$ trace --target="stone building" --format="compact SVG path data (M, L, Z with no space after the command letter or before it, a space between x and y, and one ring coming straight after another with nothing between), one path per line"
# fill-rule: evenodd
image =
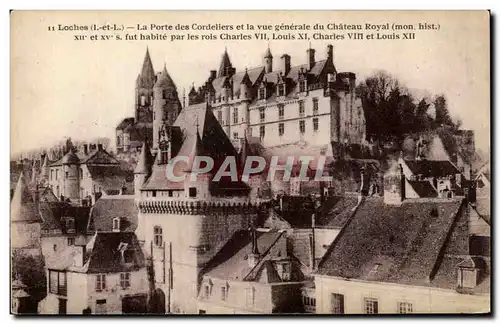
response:
M153 131L153 124L162 124L165 118L170 126L174 122L182 107L178 97L177 89L175 84L168 73L165 65L161 72L156 73L150 57L149 50L147 50L140 73L136 79L135 94L134 117L128 117L122 120L116 128L116 149L118 153L139 151L144 141L147 141L150 146L158 142L157 139L158 134Z
M435 195L436 190L429 191L429 195L408 198L406 171L409 166L395 164L384 176L384 197L362 197L349 218L332 243L319 265L315 276L316 298L316 312L322 314L435 313L464 313L489 312L491 267L488 253L477 254L473 250L470 227L470 207L466 196Z
M69 201L74 204L78 204L90 206L99 198L104 195L116 195L128 191L132 192L133 188L132 173L127 171L121 166L120 162L106 151L100 143L90 149L86 144L81 151L74 150L70 150L60 159L49 164L46 177L48 185L59 199Z
M47 269L47 296L39 305L39 314L81 314L86 311L92 314L125 314L130 313L141 314L147 312L147 296L149 288L144 254L134 233L126 232L103 232L95 234L86 245L72 247L59 254Z
M355 96L356 77L352 72L338 72L334 62L333 46L328 44L325 60L316 60L314 48L306 49L306 63L293 66L290 55L283 54L278 62L274 61L270 48L265 52L261 66L246 69L238 72L231 62L227 50L223 53L219 69L210 71L210 75L203 86L191 89L188 95L189 105L204 102L209 102L217 119L234 145L238 148L241 139L248 135L259 137L266 147L302 142L312 146L332 146L333 154L342 154L346 146L363 144L365 137L365 121L360 99Z

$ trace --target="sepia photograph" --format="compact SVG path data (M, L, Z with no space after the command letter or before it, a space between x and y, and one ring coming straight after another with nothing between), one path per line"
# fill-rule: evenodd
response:
M10 16L10 315L224 315L326 315L335 316L397 314L402 317L422 314L491 315L491 245L490 12L482 11L11 11Z

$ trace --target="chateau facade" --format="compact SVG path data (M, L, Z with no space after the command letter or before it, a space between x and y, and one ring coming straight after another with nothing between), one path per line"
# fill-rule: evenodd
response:
M205 102L209 102L217 119L232 142L237 148L245 135L259 137L264 147L270 147L296 143L301 143L315 147L326 146L336 155L341 154L346 146L363 144L365 137L365 119L360 99L355 96L356 76L352 72L338 72L334 62L333 46L328 44L325 59L317 61L314 48L306 49L306 64L292 65L291 58L288 54L283 54L277 63L274 59L269 47L263 57L262 66L247 69L237 72L231 62L227 50L223 53L219 69L211 71L205 84L197 89L193 86L188 95L189 105Z

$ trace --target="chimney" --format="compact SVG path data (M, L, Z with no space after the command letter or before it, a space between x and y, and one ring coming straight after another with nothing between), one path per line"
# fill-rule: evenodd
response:
M102 151L103 150L103 146L100 142L98 145L97 143L97 147L99 151Z
M329 44L327 47L327 60L331 62L332 63L333 63L334 57L333 45Z
M305 52L307 52L308 64L308 69L311 70L315 64L315 50L311 48L310 48Z
M83 147L84 155L87 155L88 153L88 144L84 144Z
M283 54L281 57L282 62L282 66L281 68L283 72L284 77L285 76L289 73L291 66L291 59L289 55L287 54Z
M82 267L84 265L86 256L86 246L84 245L80 245L82 246L76 246L74 247L77 253L75 254L74 259L74 266L78 267Z

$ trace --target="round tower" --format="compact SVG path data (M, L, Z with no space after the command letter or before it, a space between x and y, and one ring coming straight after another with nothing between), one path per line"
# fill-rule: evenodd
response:
M143 144L141 151L140 157L136 167L134 171L134 183L135 201L138 206L141 199L141 189L144 184L149 177L151 173L153 161L149 146L146 139ZM139 241L143 242L145 239L145 232L144 234L145 223L144 214L141 212L139 212L138 217L138 224L137 228L135 232Z
M63 170L63 178L64 180L63 193L62 193L65 198L69 198L73 202L79 202L80 198L80 176L79 172L80 168L80 161L76 153L71 150L63 157L61 162Z

